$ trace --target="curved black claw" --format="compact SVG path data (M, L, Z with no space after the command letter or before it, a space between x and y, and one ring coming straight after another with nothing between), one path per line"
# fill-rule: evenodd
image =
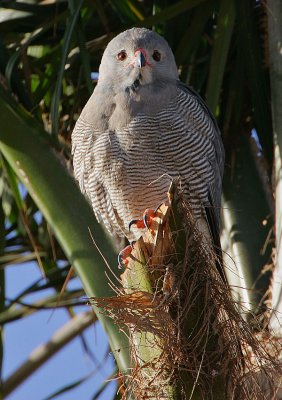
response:
M143 220L144 224L147 229L148 230L149 230L148 215L145 213L143 216Z
M127 257L129 257L133 249L133 248L135 241L131 241L130 244L120 251L117 258L118 260L118 267L121 268L126 268L126 267L128 263Z
M132 226L137 224L138 220L137 219L135 220L130 221L129 225L128 226L128 227L129 233Z
M155 208L154 212L155 211L156 214L157 212L163 204L164 204L166 203L162 202Z
M120 269L122 268L126 268L126 266L123 261L123 257L121 253L122 252L120 252L117 257L118 264L118 268Z

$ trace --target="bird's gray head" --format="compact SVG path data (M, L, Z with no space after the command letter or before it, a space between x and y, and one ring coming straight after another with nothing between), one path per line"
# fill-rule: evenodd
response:
M115 90L115 92L119 90L137 92L141 87L152 83L159 86L166 85L171 81L178 81L178 72L173 54L167 42L160 36L154 32L144 28L132 28L116 36L108 45L103 55L99 72L99 83L103 84L112 85Z
M100 67L98 83L92 95L82 113L81 118L95 126L97 131L110 130L125 126L133 118L140 113L144 113L148 116L154 115L162 109L163 105L174 99L177 93L178 72L172 51L166 41L156 33L144 28L133 28L120 34L109 43L103 55Z

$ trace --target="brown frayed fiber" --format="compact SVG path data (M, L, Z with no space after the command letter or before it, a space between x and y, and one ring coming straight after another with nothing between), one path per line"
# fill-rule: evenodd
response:
M121 328L128 330L131 349L132 368L122 399L128 399L131 392L136 399L192 399L265 400L276 399L277 378L282 375L278 360L281 343L274 344L267 332L255 333L249 323L245 321L231 297L230 290L216 269L216 257L207 238L200 232L187 204L183 200L180 195L175 195L170 207L162 205L158 212L158 216L145 236L136 242L129 264L121 277L123 288L120 295L110 298L94 298L95 304L109 314Z

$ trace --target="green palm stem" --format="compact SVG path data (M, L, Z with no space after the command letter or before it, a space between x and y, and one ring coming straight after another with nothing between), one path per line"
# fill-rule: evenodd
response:
M256 312L261 311L262 306L261 302L269 286L269 273L261 274L262 269L269 260L271 252L271 243L266 241L273 222L267 219L271 211L270 210L252 154L248 138L242 136L238 141L238 147L235 164L231 171L227 170L225 174L222 218L223 226L222 242L224 253L224 259L227 266L226 271L228 281L235 298L239 302L243 312ZM261 224L263 221L267 221L266 225ZM252 180L252 187L248 184Z
M106 266L104 260L97 250L106 255L107 260L110 265L115 265L115 255L110 242L102 228L97 222L90 206L80 192L75 180L68 172L50 144L50 137L28 116L14 106L5 92L0 91L0 112L2 116L0 131L0 150L29 192L33 199L52 228L56 237L70 262L75 268L82 282L87 296L109 296L114 294L109 286L109 281L105 272ZM96 308L94 309L108 336L111 348L121 371L127 371L129 366L127 349L128 343L124 334L120 332L113 322ZM95 240L95 246L89 232L90 230Z
M273 130L274 146L274 182L275 204L275 218L276 258L272 291L272 305L274 310L271 316L270 325L275 335L282 336L282 43L282 3L278 0L269 0L267 4L268 16L268 26L269 48L270 68L272 107Z

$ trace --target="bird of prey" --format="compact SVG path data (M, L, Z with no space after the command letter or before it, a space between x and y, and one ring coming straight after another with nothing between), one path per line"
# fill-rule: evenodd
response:
M133 28L116 36L108 45L104 52L100 65L98 82L92 95L82 111L72 134L72 145L74 172L82 192L86 194L92 206L98 220L103 222L110 233L133 240L141 234L134 225L129 231L129 223L133 220L140 219L145 209L154 209L167 199L167 192L172 180L179 179L183 196L189 203L200 230L209 236L215 247L220 247L219 233L220 206L224 157L224 151L217 123L208 108L198 94L179 80L178 71L172 51L165 39L154 32L144 28Z

